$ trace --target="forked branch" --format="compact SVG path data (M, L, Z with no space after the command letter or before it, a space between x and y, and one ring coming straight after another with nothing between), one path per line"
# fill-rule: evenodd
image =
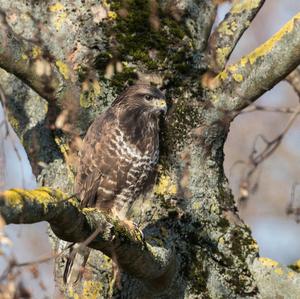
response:
M243 0L241 1L236 1L232 6L230 10L226 15L224 19L218 26L211 36L209 42L207 52L209 65L211 72L218 73L224 69L225 65L236 45L246 29L247 29L258 12L266 0Z
M300 62L300 13L299 13L286 24L274 35L266 42L249 54L240 59L237 63L229 66L216 77L214 87L220 89L213 92L220 95L214 97L213 103L216 108L227 112L227 116L232 111L232 118L243 109L249 105L265 92L270 89L281 80L287 76Z

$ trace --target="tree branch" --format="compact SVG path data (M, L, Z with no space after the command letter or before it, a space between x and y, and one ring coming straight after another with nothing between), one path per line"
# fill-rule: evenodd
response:
M299 13L286 24L274 35L266 42L235 64L229 66L216 77L212 85L214 89L218 88L219 91L214 90L215 96L211 99L216 108L230 112L239 112L253 102L261 95L268 90L285 77L300 63L300 13Z
M266 0L243 0L241 1L236 1L232 6L229 12L210 37L207 52L207 58L209 65L209 69L216 74L220 72L224 68L226 63L235 47L237 43L245 31L249 26L256 15Z
M91 208L80 210L78 201L74 199L68 200L68 196L61 191L43 187L33 190L13 189L0 193L0 213L7 224L35 223L41 221L48 221L53 231L60 239L71 242L83 242L92 235L95 230L100 229L100 233L88 244L88 247L101 251L108 256L116 258L119 266L125 271L144 282L147 286L156 290L160 291L168 287L174 277L175 263L175 259L172 251L161 247L152 246L144 241L138 229L130 229L121 221L101 212L97 209Z
M0 67L16 76L29 86L41 96L48 100L52 100L56 98L56 94L63 84L63 79L52 63L53 58L47 52L37 45L17 35L12 29L7 22L5 13L0 9L0 45L1 49L0 54Z

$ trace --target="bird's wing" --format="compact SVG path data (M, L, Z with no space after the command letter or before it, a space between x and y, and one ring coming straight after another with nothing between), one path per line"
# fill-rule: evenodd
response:
M82 207L96 207L96 206L105 208L105 202L112 202L117 192L118 160L119 156L116 152L111 140L117 127L116 119L113 113L109 110L108 110L95 120L90 127L83 141L81 152L80 162L75 182L75 191L80 197Z
M102 175L99 166L101 158L101 146L99 146L103 141L103 137L108 126L107 119L107 112L105 112L95 119L95 120L89 128L83 140L83 144L80 152L79 163L76 176L75 183L75 192L79 195L81 202L81 206L84 207L93 206L92 204L95 200L96 195L99 183Z

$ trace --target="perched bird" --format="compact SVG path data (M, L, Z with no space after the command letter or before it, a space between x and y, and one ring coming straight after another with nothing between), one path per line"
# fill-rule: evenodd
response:
M96 118L89 128L84 139L80 155L79 167L75 181L75 191L81 202L81 207L95 207L114 215L122 220L126 220L126 215L131 205L149 186L149 182L159 158L159 125L160 115L165 115L167 108L164 94L156 87L146 84L137 84L130 87L117 98L106 111ZM74 255L67 260L64 276L66 282L73 262ZM86 256L84 263L88 260Z

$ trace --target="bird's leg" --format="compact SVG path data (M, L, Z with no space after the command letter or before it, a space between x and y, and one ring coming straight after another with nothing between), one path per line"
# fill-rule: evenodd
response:
M114 287L115 287L120 290L121 288L121 270L117 262L116 256L113 252L112 257L112 278L110 283L109 284L109 298L112 298L114 291Z
M111 214L115 217L122 221L126 227L128 229L132 231L133 230L138 230L140 233L142 239L144 240L144 235L142 231L141 231L136 223L128 219L127 219L121 215L120 214L120 213L114 206L111 210Z
M138 225L134 222L130 220L124 219L123 222L127 228L129 228L131 230L138 230L140 233L142 240L144 240L144 235L141 229L139 229Z
M137 224L134 222L128 219L126 219L122 220L122 221L128 229L133 230L138 229Z

